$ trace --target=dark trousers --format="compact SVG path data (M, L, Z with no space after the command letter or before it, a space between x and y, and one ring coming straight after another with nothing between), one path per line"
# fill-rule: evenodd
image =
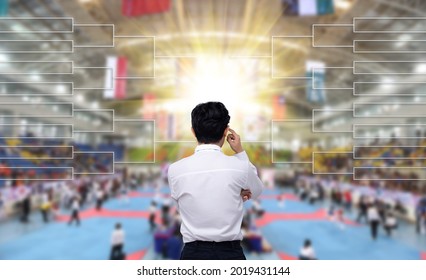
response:
M42 209L41 211L42 217L44 222L47 223L49 220L48 214L49 214L47 209Z
M384 228L387 234L387 236L391 236L392 235L392 231L397 227L395 226L393 226L385 225Z
M151 213L149 217L150 230L153 231L154 231L155 227L156 227L155 222L155 213Z
M372 238L375 239L377 238L378 229L379 225L379 221L377 220L375 220L370 222L371 232Z
M183 260L246 260L246 259L239 241L214 242L198 241L193 242L185 243L184 247L182 251L180 259Z
M69 219L69 224L70 226L72 222L75 221L76 221L77 225L80 225L79 212L80 211L74 210L73 209L70 220Z
M120 260L124 259L123 248L123 244L118 244L113 246L112 247L111 249L110 260Z
M99 210L97 211L101 210L103 202L103 199L97 199L96 202L96 210Z
M367 220L367 214L366 210L360 210L357 217L356 221L359 223L361 222L361 219L366 220Z

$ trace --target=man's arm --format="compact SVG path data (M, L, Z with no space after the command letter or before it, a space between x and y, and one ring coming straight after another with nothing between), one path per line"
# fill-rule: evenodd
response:
M245 201L251 198L255 199L259 197L261 193L263 188L263 184L257 174L257 171L254 165L250 162L247 154L242 147L240 136L236 133L233 129L229 128L230 133L227 137L227 141L234 152L236 157L242 160L247 161L248 165L248 173L246 187L247 189L242 190L242 196L244 201ZM244 199L246 195L247 199ZM249 190L249 192L246 191Z
M172 179L172 165L170 165L168 169L167 175L169 187L170 188L171 198L176 201L177 201L177 198L175 193L173 184Z
M248 166L249 171L248 169L247 187L251 190L252 194L252 198L255 199L259 197L262 192L263 186L263 184L259 177L257 173L256 167L251 163L249 161Z

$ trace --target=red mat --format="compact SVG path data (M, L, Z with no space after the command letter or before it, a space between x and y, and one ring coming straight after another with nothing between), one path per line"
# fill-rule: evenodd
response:
M145 255L147 251L147 249L145 249L143 250L137 251L128 255L126 258L126 260L141 260Z
M261 227L266 225L275 221L286 220L329 220L329 217L325 209L321 209L317 211L310 213L264 213L260 219L256 220L256 226ZM348 219L344 219L342 223L353 226L358 226L357 223Z
M105 217L126 218L148 218L149 216L149 212L147 211L124 211L101 209L103 210L98 211L93 208L80 212L80 218L81 220L89 218L98 217ZM61 222L65 222L69 221L70 217L69 215L59 215L56 219L56 220Z
M291 255L289 255L283 252L277 252L278 255L281 260L296 260L299 259Z
M271 194L267 195L261 195L260 197L261 201L263 199L272 199L279 200L277 199L281 197L285 200L300 201L300 199L296 196L292 194Z

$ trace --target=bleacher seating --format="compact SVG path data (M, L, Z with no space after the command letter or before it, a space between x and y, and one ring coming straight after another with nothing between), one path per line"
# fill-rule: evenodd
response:
M71 143L65 144L60 140L53 139L44 140L23 138L17 139L8 139L0 138L0 161L5 169L13 167L13 173L18 174L24 179L30 176L53 177L58 178L65 169L57 169L45 168L31 169L31 167L74 167L74 171L79 173L108 172L112 171L113 162L113 158L102 153L90 153L76 157L75 154L73 159L63 159L59 160L54 158L48 159L52 150L41 151L41 154L35 155L33 150L29 149L13 149L14 146L32 146L32 148L39 146L73 146L75 152L114 152L114 157L117 162L124 159L124 146L111 144L102 144L98 146L93 146L88 144L78 143ZM2 173L0 173L0 186L4 185L6 179ZM64 155L64 157L69 157L69 155Z

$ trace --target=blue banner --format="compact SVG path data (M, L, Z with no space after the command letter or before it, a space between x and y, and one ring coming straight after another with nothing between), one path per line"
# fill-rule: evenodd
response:
M9 0L0 0L0 16L6 16L8 14L9 6Z

